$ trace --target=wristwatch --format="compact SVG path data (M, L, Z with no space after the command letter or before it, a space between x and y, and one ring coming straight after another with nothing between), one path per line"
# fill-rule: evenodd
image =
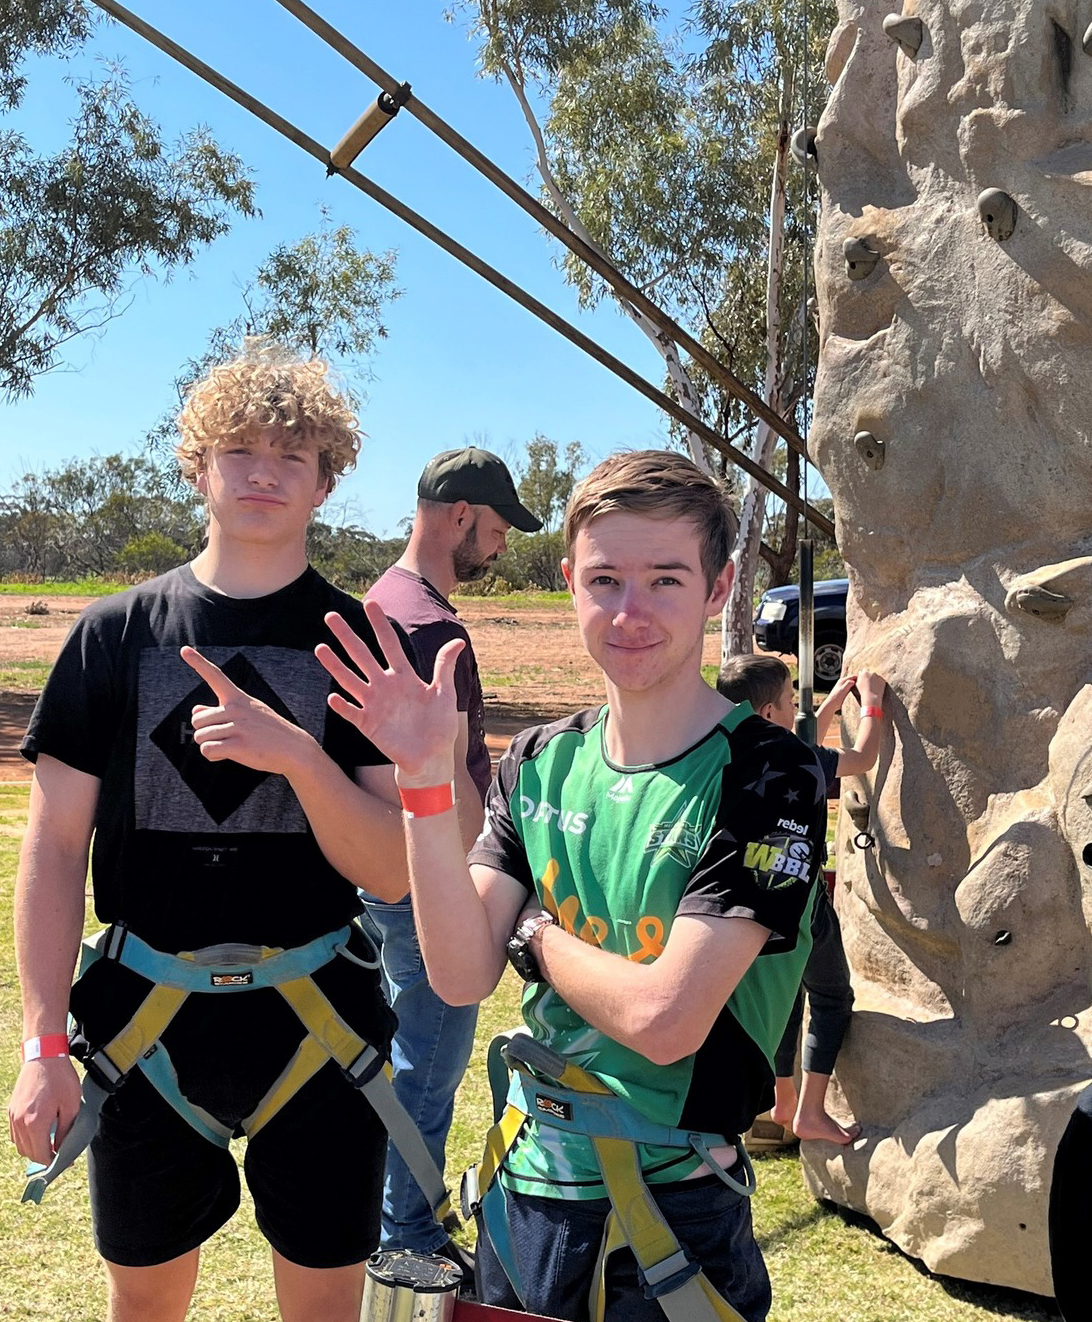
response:
M518 925L506 946L508 961L520 977L526 982L539 981L543 979L530 943L534 936L545 927L556 923L555 917L545 911L541 911L527 918Z

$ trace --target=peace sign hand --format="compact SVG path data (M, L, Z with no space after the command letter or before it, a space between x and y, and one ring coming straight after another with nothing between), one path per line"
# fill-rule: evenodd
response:
M459 730L454 674L457 657L465 645L463 640L453 640L438 651L432 683L426 683L414 671L393 628L379 604L369 600L363 608L388 665L384 666L338 613L330 613L324 618L356 669L346 666L331 648L321 643L315 650L318 660L353 701L335 692L328 699L331 709L351 723L397 766L399 783L406 786L443 784L454 776L454 748Z
M210 761L232 760L255 770L290 776L317 746L309 734L239 688L215 665L194 648L188 646L181 648L181 658L211 687L218 706L198 704L191 710L196 742L203 757Z

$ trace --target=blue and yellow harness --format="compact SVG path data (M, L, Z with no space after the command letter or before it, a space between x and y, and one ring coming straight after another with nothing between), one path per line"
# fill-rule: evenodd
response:
M34 1168L21 1200L39 1203L48 1185L77 1159L94 1138L106 1099L138 1068L176 1112L207 1140L226 1148L234 1132L184 1096L161 1036L190 994L240 994L261 988L275 988L294 1010L307 1034L257 1107L240 1125L246 1135L253 1138L328 1060L335 1060L348 1082L363 1093L431 1205L437 1220L449 1230L458 1225L444 1181L411 1118L395 1096L386 1059L343 1020L311 975L336 957L342 956L366 968L377 968L378 960L362 960L348 950L350 925L291 950L228 943L173 955L155 950L121 924L114 924L83 943L79 977L98 959L112 960L154 984L130 1020L111 1040L88 1055L79 1112L48 1168Z
M516 1294L523 1298L508 1226L506 1189L498 1175L505 1159L528 1120L586 1136L591 1140L611 1205L589 1294L590 1322L603 1322L605 1306L604 1280L609 1254L628 1244L637 1261L648 1297L657 1299L669 1322L744 1322L738 1312L712 1287L700 1265L690 1260L654 1200L642 1176L637 1144L652 1144L690 1150L697 1154L720 1179L744 1197L755 1190L754 1172L740 1141L650 1123L599 1079L521 1031L496 1037L489 1048L488 1065L494 1105L494 1124L487 1136L482 1164L468 1171L463 1184L463 1216L474 1215L484 1228ZM710 1149L734 1141L741 1155L747 1184L737 1181L711 1158Z

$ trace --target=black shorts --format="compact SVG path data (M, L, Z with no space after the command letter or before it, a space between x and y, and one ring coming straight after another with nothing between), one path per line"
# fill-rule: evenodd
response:
M334 1268L364 1261L377 1245L387 1134L364 1096L349 1084L335 1063L329 1062L247 1144L243 1169L263 1235L284 1258L305 1267ZM198 1134L136 1069L103 1108L102 1123L89 1152L91 1205L97 1249L107 1261L124 1266L149 1266L168 1261L198 1246L228 1221L239 1205L239 1173L233 1153ZM184 1095L231 1128L252 1112L285 1066L305 1033L293 1011L274 989L190 996L164 1035ZM99 962L82 980L73 999L78 1021L96 1047L123 1026L149 985L126 970ZM377 975L338 957L313 976L354 1029L385 1053L393 1018L380 998Z

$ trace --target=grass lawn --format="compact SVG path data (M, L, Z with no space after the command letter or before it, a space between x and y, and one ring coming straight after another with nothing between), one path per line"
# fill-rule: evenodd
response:
M1002 1317L1044 1322L1059 1316L1051 1304L1031 1297L930 1277L864 1224L816 1204L805 1191L796 1158L790 1154L756 1160L759 1188L754 1200L755 1225L773 1278L774 1300L771 1322L981 1322ZM92 1247L83 1161L58 1181L40 1207L20 1204L22 1162L6 1142L0 1149L0 1318L5 1322L101 1322L106 1310L102 1273ZM244 1205L234 1219L204 1248L202 1269L190 1317L201 1322L274 1322L276 1315L267 1249L257 1230L244 1189ZM17 982L12 954L12 899L18 846L26 818L28 789L0 786L0 1042L0 1091L7 1098L16 1077L20 1026ZM449 1151L449 1171L459 1172L478 1156L491 1113L484 1071L484 1050L491 1035L518 1022L518 985L508 977L481 1013L475 1058L458 1097ZM324 1179L336 1178L338 1150L352 1135L315 1135L316 1197L321 1197Z
M124 590L129 584L102 579L96 576L89 576L77 581L50 580L36 583L0 581L0 595L12 595L36 597L60 596L96 597L110 595Z
M19 692L28 692L37 693L42 689L52 668L52 662L29 660L8 660L0 663L0 689L7 689Z

